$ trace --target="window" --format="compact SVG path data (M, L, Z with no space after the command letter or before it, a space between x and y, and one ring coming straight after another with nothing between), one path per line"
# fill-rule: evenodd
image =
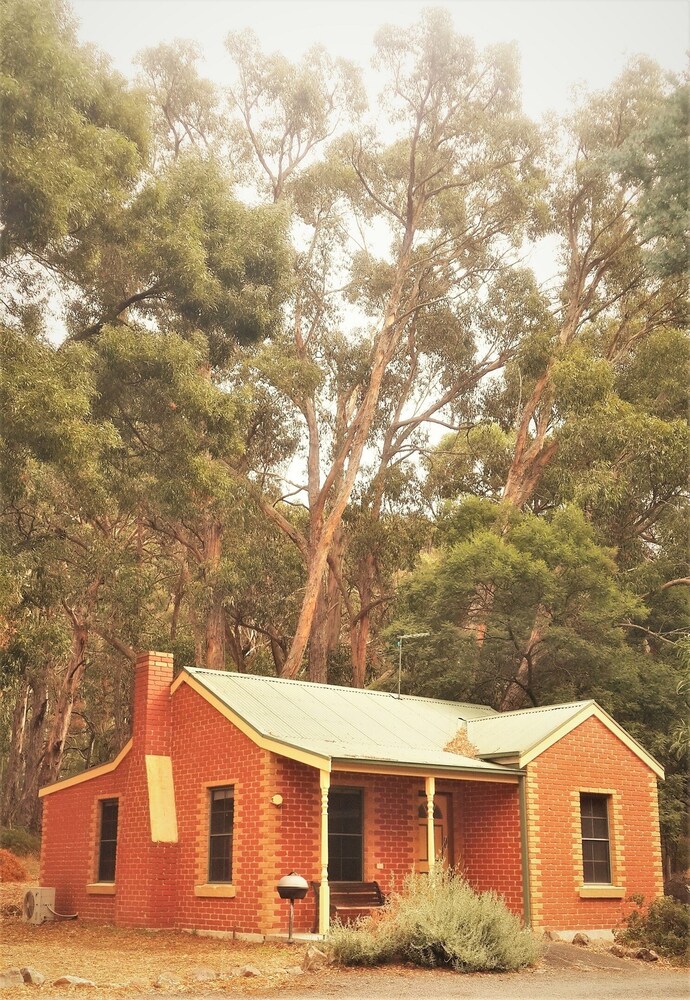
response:
M100 800L100 830L98 864L98 882L115 882L118 818L118 798Z
M589 794L581 793L580 798L582 841L583 869L584 883L607 884L611 883L611 871L608 814L608 796L599 794Z
M210 883L230 883L232 879L232 859L234 808L234 786L227 786L210 789L210 821L208 878Z
M362 789L330 788L328 815L329 833L329 862L328 867L329 881L362 881L363 863L363 818Z

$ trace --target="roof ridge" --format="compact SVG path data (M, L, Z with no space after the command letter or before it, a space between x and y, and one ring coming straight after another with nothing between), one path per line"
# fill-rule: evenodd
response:
M305 686L315 690L331 690L359 695L363 694L372 695L399 700L428 702L438 704L469 707L493 713L492 716L509 713L499 713L490 706L481 704L415 695L402 694L398 697L397 693L367 688L355 688L343 685L328 684L292 678L286 678L267 675L243 673L236 671L217 670L209 668L185 666L184 670L194 675L199 674L208 674L255 680L293 686Z
M597 704L593 699L587 699L583 701L576 701L565 703L559 703L551 705L535 706L531 708L512 710L508 712L499 712L487 719L484 718L467 720L473 723L477 722L493 720L497 718L512 718L518 715L535 714L549 711L560 708L569 708L577 706L582 707L588 705Z

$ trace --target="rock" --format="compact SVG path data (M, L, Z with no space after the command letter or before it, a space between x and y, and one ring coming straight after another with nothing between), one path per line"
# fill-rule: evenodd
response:
M625 958L630 956L630 950L618 944L614 944L608 949L610 953L619 958Z
M253 965L248 964L240 968L240 975L244 977L260 977L262 974L260 969Z
M552 930L548 930L544 932L544 937L548 940L555 942L558 942L562 941L562 936L557 932Z
M217 973L212 969L208 967L198 967L192 971L191 976L194 981L199 982L208 982L217 979Z
M168 988L181 985L181 981L180 978L172 974L166 973L161 973L152 985L156 988Z
M328 961L328 955L324 952L312 945L307 948L302 964L302 970L308 972L313 972L323 967Z
M634 952L634 957L643 961L650 962L655 962L659 960L658 954L651 949L643 947Z
M24 985L24 980L22 974L19 968L9 967L0 971L0 989Z
M124 984L131 989L135 989L141 991L148 989L149 982L143 978L137 977Z
M588 935L582 932L579 932L574 935L572 940L572 944L583 947L587 947L590 943L590 939Z
M95 988L96 984L92 981L81 977L70 975L64 975L53 982L53 986L74 986L84 988Z
M288 975L294 976L298 976L304 974L304 971L301 966L290 966L286 971Z
M33 967L27 966L21 968L21 974L25 983L40 986L45 982L45 976Z

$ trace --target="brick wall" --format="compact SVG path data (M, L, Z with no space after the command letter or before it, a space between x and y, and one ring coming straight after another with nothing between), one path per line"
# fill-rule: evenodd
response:
M115 920L115 895L88 895L86 885L97 880L97 849L100 815L99 799L117 796L129 767L129 754L121 763L117 770L92 781L87 781L43 798L43 832L40 869L40 885L56 887L56 911L64 913L79 913L81 918L109 922Z
M656 775L597 718L591 717L528 765L527 789L533 921L536 926L553 929L611 929L619 922L624 900L615 898L581 898L578 889L583 886L579 791L598 792L609 795L609 821L612 857L612 883L624 889L624 894L641 893L649 900L663 892L660 851Z
M523 898L521 864L521 845L518 786L514 784L475 781L458 783L456 818L460 831L459 866L471 886L481 892L493 889L503 896L508 907L519 916L523 916Z
M284 800L280 807L273 806L269 829L274 838L273 868L267 891L268 902L266 916L267 929L283 932L287 930L288 904L279 899L275 888L279 879L294 870L308 881L320 882L319 844L320 840L320 797L319 771L293 760L271 755L271 794L280 794ZM316 919L315 896L310 886L307 898L295 902L295 931L312 931Z
M186 684L181 684L173 698L173 728L172 751L179 838L176 910L176 927L259 933L263 930L262 905L266 893L275 894L273 844L276 810L269 800L275 790L272 786L268 752L258 747ZM237 891L234 899L195 896L195 886L208 882L208 840L209 786L235 785L232 881Z

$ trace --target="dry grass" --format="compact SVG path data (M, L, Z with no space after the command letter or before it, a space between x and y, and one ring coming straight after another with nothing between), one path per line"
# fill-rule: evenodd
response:
M65 988L52 987L52 982L63 975L74 975L94 981L98 989L86 991L90 1000L127 1000L127 996L162 992L152 985L162 973L176 977L182 982L163 991L189 996L220 991L244 994L298 984L308 990L312 984L336 973L325 969L317 975L304 974L297 980L284 970L301 963L305 948L304 944L254 944L209 938L181 932L129 930L79 921L57 921L37 926L26 924L17 916L0 917L0 968L33 966L47 978L40 991L42 997L65 997ZM28 883L0 883L0 914L9 906L20 906L26 888L37 884L37 863L29 857L27 867L34 878ZM203 967L221 974L220 978L209 982L195 982L194 972ZM2 990L3 1000L26 1000L26 987ZM237 970L248 963L262 971L260 978L237 977Z

